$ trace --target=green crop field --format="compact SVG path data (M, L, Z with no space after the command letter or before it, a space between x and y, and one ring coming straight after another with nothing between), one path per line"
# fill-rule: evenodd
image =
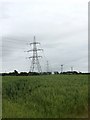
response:
M44 76L3 76L2 82L3 86L2 85L3 91L3 105L2 103L3 108L2 110L3 114L3 118L84 118L88 117L88 76L86 75L48 75Z

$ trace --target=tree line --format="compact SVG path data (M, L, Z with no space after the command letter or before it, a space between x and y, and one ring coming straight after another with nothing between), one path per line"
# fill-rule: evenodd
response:
M44 72L40 73L36 72L20 72L20 73L16 70L13 71L15 72L4 73L0 74L2 76L27 76L40 75L50 75L53 73L51 72ZM65 74L63 75L67 74L65 75L69 74L67 75L78 74L88 74L90 73L85 73L74 71L60 72L60 73L57 71L56 70L53 74Z

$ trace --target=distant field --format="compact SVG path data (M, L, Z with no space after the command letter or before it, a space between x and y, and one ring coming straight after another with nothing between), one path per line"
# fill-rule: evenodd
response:
M88 76L86 75L47 75L45 76L4 76L2 82L3 80L3 118L83 118L88 117Z

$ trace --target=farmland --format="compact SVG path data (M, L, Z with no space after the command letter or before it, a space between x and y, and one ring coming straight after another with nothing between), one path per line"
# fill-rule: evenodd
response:
M86 75L48 75L44 76L45 75L41 76L3 76L2 82L3 94L3 108L2 110L3 114L3 118L84 118L88 116L88 76Z

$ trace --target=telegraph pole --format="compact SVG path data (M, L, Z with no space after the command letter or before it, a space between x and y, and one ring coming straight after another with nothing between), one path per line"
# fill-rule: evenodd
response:
M41 44L38 42L36 42L35 37L34 35L34 39L32 43L30 43L30 46L34 47L32 49L27 51L28 52L32 52L33 55L30 57L28 58L32 60L31 61L30 72L34 72L35 70L35 64L37 67L37 69L39 73L42 72L41 66L39 61L40 60L38 59L43 57L38 55L38 51L43 51L43 49L37 49L37 44Z

